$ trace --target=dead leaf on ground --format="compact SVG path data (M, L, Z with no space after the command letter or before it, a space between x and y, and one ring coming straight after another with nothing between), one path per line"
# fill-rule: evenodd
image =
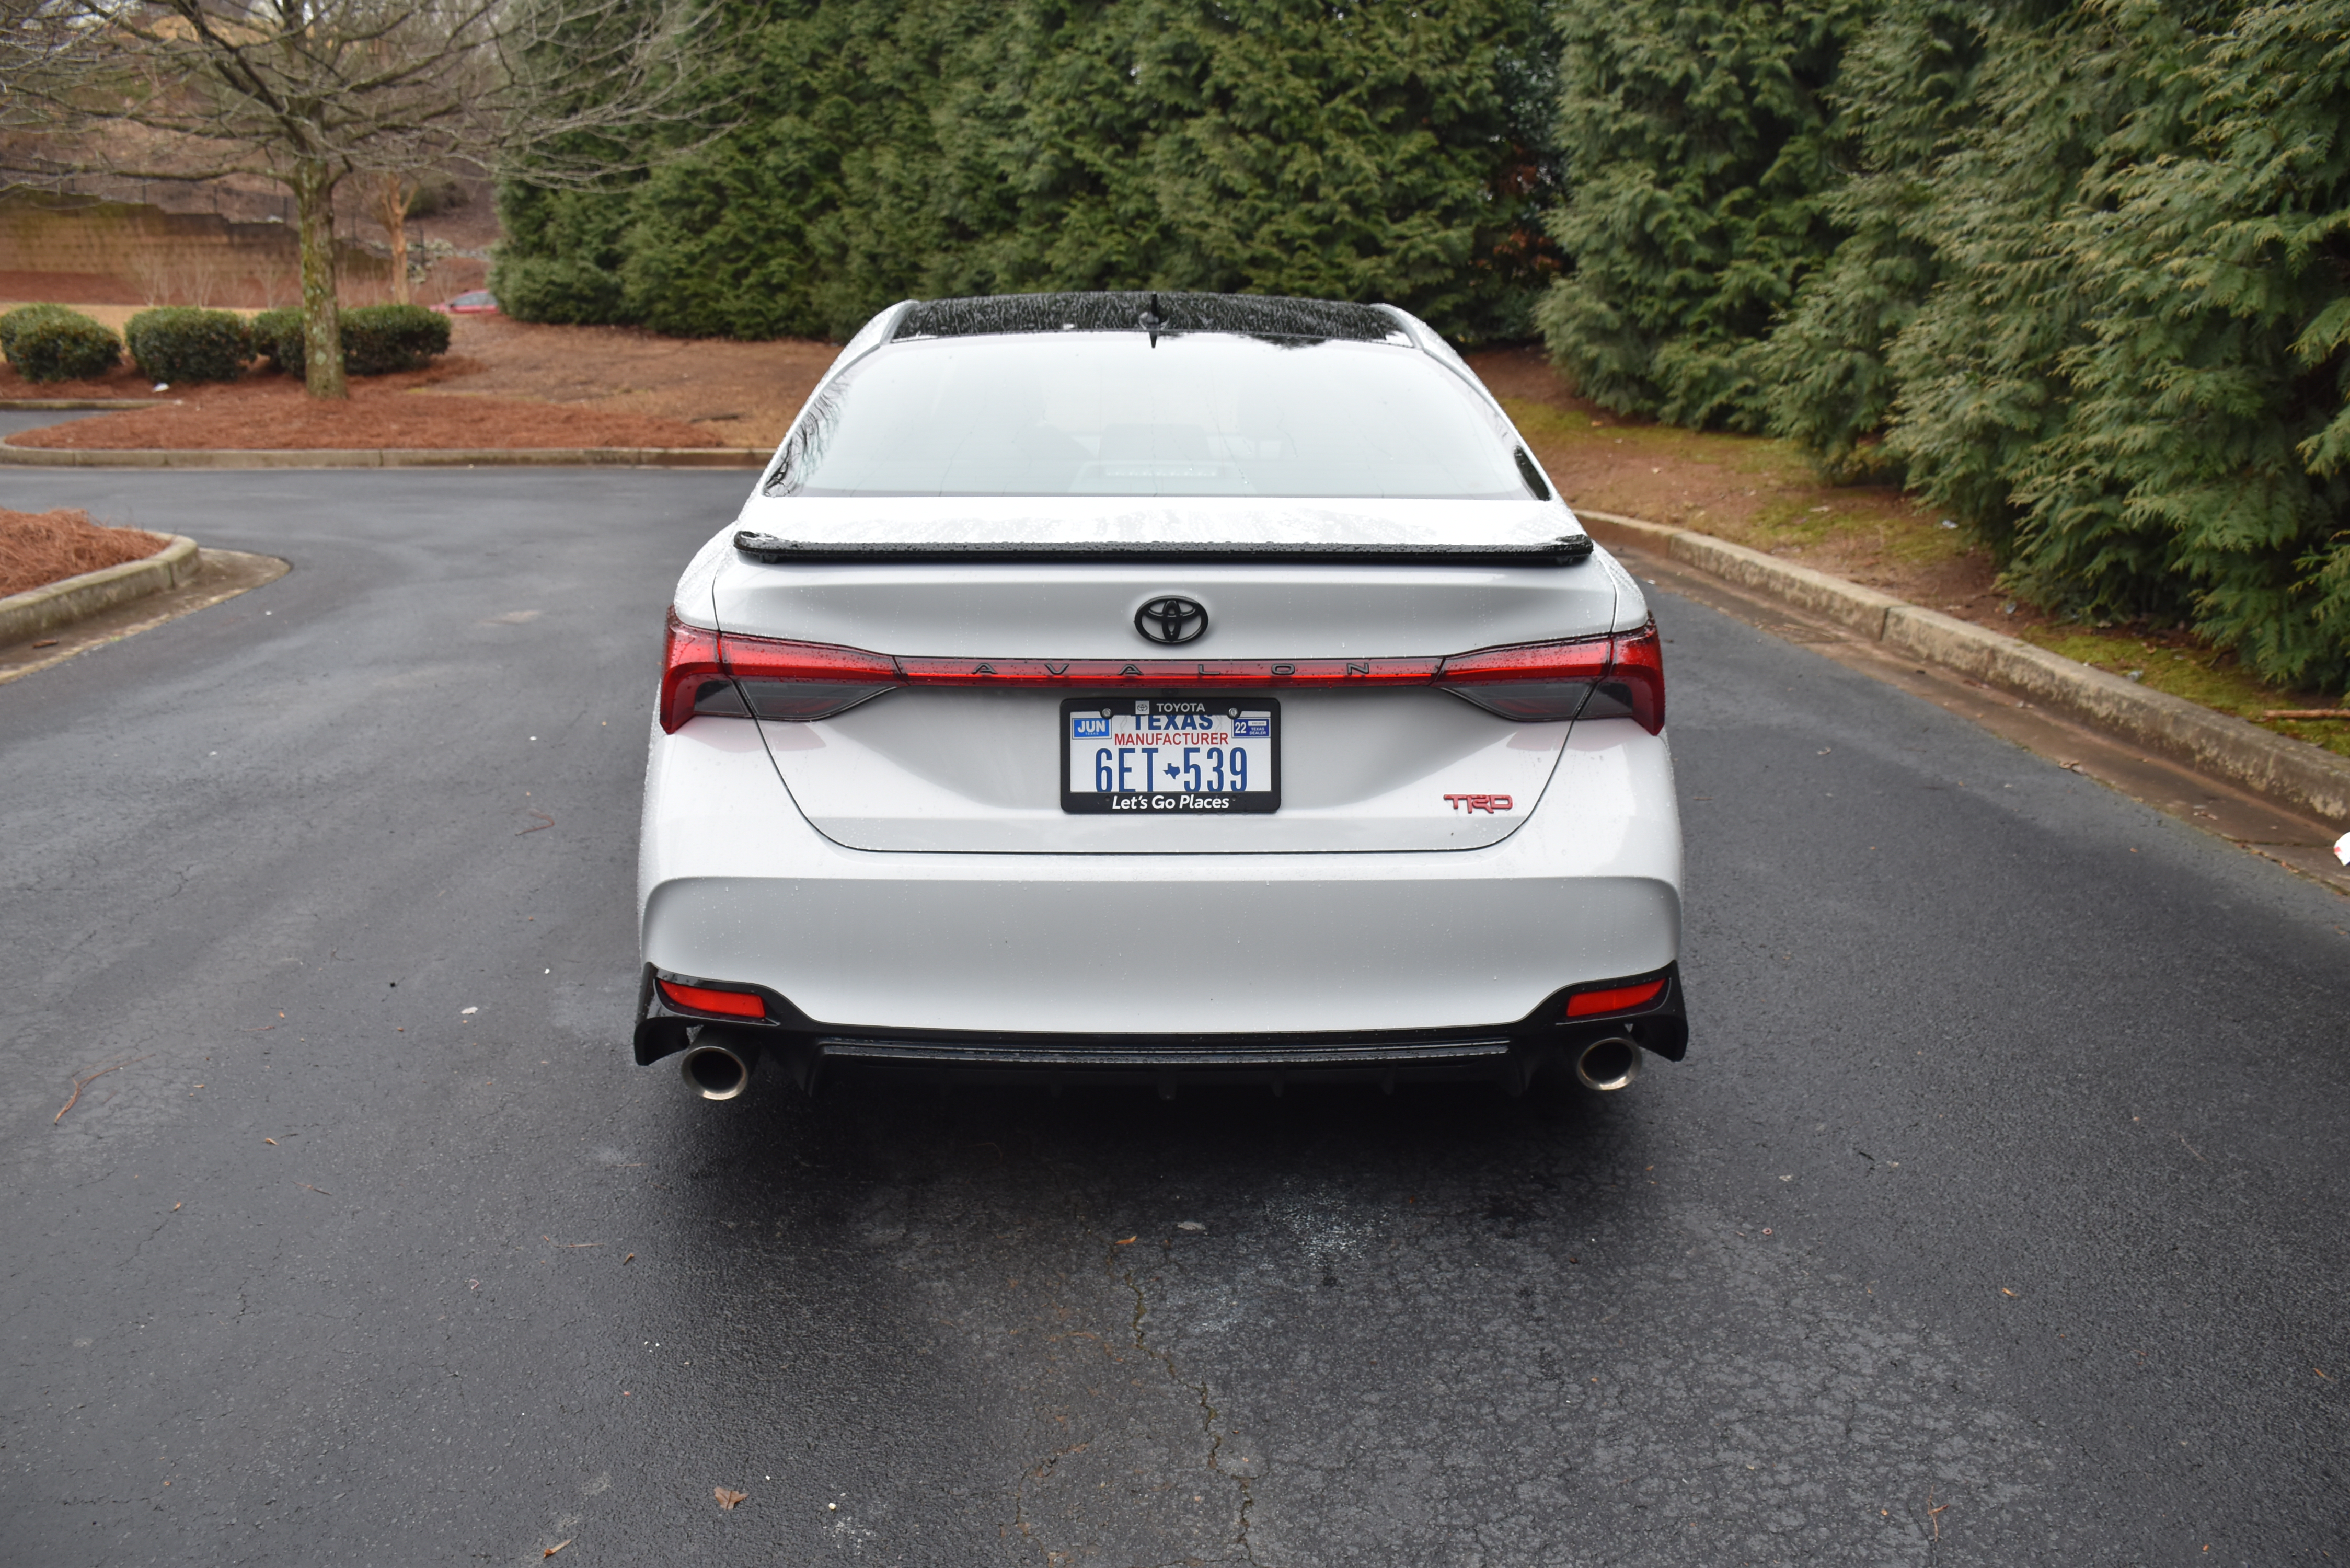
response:
M1124 1239L1114 1241L1115 1245L1122 1246L1131 1244L1137 1240L1139 1236L1130 1236Z
M714 1495L722 1510L731 1511L747 1500L747 1493L721 1486L713 1489Z
M568 1538L563 1542L544 1549L542 1555L543 1559L553 1556L573 1542L574 1538Z

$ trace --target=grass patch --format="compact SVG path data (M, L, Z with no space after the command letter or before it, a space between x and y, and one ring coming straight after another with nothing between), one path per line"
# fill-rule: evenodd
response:
M2266 685L2184 632L2090 627L2064 622L2002 590L1993 563L1963 528L1945 528L1940 514L1887 485L1835 485L1825 481L1803 450L1784 441L1629 421L1574 395L1535 352L1513 350L1481 355L1473 361L1571 505L1686 528L1806 564L2033 643L2077 661L2142 680L2147 686L2350 757L2350 722L2265 721L2265 710L2332 708L2350 701Z
M1949 567L1969 555L1970 543L1961 530L1940 528L1939 520L1889 485L1837 486L1825 482L1801 448L1781 440L1618 421L1615 417L1536 400L1503 397L1503 406L1575 504L1692 528L1766 552L1810 560L1830 569L1889 571L1898 575Z
M2237 665L2231 657L2191 642L2181 634L2152 634L2060 625L2020 628L2016 635L2052 652L2115 673L2136 677L2149 688L2248 720L2271 731L2314 743L2350 758L2350 721L2317 722L2263 720L2266 710L2334 707L2345 703L2320 694L2283 690L2263 683Z

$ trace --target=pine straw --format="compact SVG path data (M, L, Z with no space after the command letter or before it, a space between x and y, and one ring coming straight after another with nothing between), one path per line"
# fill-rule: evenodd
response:
M142 530L106 527L94 524L82 509L58 509L36 514L0 507L0 597L24 592L64 578L152 556L168 545L168 539Z

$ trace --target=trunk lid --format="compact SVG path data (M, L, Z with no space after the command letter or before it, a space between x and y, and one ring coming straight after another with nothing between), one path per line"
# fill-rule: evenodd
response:
M1378 502L1354 516L1277 504L1215 500L1119 528L1097 498L988 504L921 497L933 520L944 507L979 509L960 526L927 530L950 546L1016 543L963 559L923 559L920 548L769 563L732 548L706 553L682 587L680 609L730 634L847 647L903 659L1149 662L1155 678L1037 686L898 689L829 719L758 722L783 784L812 825L837 843L862 850L1090 854L1440 850L1479 847L1506 837L1540 799L1572 727L1564 722L1512 722L1431 686L1207 691L1156 678L1177 661L1432 659L1491 647L1602 635L1646 617L1636 589L1604 554L1565 566L1447 556L1466 511L1517 545L1580 533L1563 505ZM1131 714L1136 701L1201 700L1212 712L1278 709L1279 809L1243 815L1081 815L1062 808L1064 700L1099 697L1104 713ZM1205 607L1206 630L1177 648L1153 643L1136 626L1142 606L1173 597ZM800 511L844 503L754 501L743 522L785 538L851 528ZM1093 538L1179 539L1197 559L1087 553L1084 516L1094 518ZM861 534L887 547L913 530L910 514ZM1277 558L1247 559L1248 541L1305 546Z

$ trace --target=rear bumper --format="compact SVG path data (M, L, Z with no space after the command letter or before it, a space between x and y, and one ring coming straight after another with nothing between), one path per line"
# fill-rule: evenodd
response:
M722 1040L748 1059L765 1060L807 1089L840 1070L908 1073L930 1078L1079 1084L1099 1079L1146 1079L1162 1085L1298 1081L1493 1081L1515 1092L1543 1075L1570 1076L1572 1064L1588 1045L1605 1039L1627 1039L1667 1059L1680 1060L1687 1050L1686 1012L1677 964L1656 975L1619 977L1627 983L1661 977L1665 990L1648 1003L1611 1015L1566 1020L1567 990L1548 997L1526 1017L1502 1028L1270 1035L1051 1035L980 1032L847 1032L810 1020L780 995L764 994L768 1017L763 1023L691 1013L666 1004L655 979L691 983L702 978L645 969L634 1042L639 1064L648 1064L702 1039Z
M1149 1042L1302 1042L1526 1047L1516 1032L1556 992L1576 984L1666 971L1679 958L1680 847L1668 745L1626 720L1579 724L1542 800L1515 834L1484 849L1440 852L1155 856L891 853L849 850L816 833L790 804L752 725L700 718L652 743L640 855L640 933L644 962L668 974L764 991L826 1041L892 1042L1112 1042L1118 1050L1159 1049ZM1017 1065L1000 1055L970 1065Z

